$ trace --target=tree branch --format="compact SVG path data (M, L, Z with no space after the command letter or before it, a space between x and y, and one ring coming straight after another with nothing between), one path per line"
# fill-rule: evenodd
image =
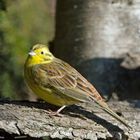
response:
M140 101L126 102L117 102L109 103L109 106L115 111L126 119L129 125L130 125L135 129L131 131L107 114L100 109L94 106L90 107L85 104L79 105L75 105L67 107L62 113L63 117L51 116L50 117L46 111L49 107L53 110L57 108L51 106L46 103L40 102L41 103L36 102L20 101L0 101L0 137L4 131L9 134L13 134L21 136L27 135L34 138L48 136L52 138L58 138L63 139L61 138L78 139L89 139L91 140L96 139L110 139L108 138L115 139L113 138L122 139L126 139L131 138L136 139L140 138Z

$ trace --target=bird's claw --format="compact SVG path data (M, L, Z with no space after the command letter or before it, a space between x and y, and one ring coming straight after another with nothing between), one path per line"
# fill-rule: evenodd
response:
M63 117L63 115L56 111L48 110L50 111L45 111L47 112L49 116L54 116Z

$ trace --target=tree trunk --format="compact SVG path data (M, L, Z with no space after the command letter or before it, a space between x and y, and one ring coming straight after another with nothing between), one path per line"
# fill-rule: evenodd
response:
M139 25L140 19L140 3L136 0L96 0L57 0L56 11L56 31L54 44L55 46L55 55L58 57L63 59L78 69L101 93L105 95L114 93L118 95L120 99L133 98L140 98L139 91L140 93L140 68L139 70L140 62L140 57L139 59L140 51L139 47L140 41L140 29Z

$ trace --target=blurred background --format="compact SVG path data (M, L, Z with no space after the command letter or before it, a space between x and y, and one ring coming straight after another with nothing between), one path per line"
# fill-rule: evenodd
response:
M25 60L28 54L29 49L34 45L37 43L41 43L46 44L51 40L53 39L54 33L54 24L55 4L55 0L48 0L50 1L43 0L37 1L39 0L22 0L24 1L17 0L13 1L9 0L4 0L0 2L1 9L0 14L0 76L1 74L0 83L0 96L3 97L9 97L13 99L27 99L29 98L27 89L25 86L23 75L24 65Z
M13 99L18 99L22 100L25 99L34 100L35 98L27 88L24 82L23 72L24 68L24 63L30 48L37 43L49 44L51 51L58 57L66 61L79 70L97 89L107 100L117 100L140 99L140 24L140 3L136 0L130 0L126 1L120 0L105 1L99 0L35 0L0 0L0 77L0 97L3 98L7 97Z

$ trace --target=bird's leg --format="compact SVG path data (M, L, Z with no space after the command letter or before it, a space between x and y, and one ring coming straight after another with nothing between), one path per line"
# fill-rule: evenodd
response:
M51 116L57 116L62 117L63 115L59 113L66 107L65 105L61 107L56 111L54 112L50 110L46 112Z
M63 106L57 110L58 115L66 106L65 105Z

